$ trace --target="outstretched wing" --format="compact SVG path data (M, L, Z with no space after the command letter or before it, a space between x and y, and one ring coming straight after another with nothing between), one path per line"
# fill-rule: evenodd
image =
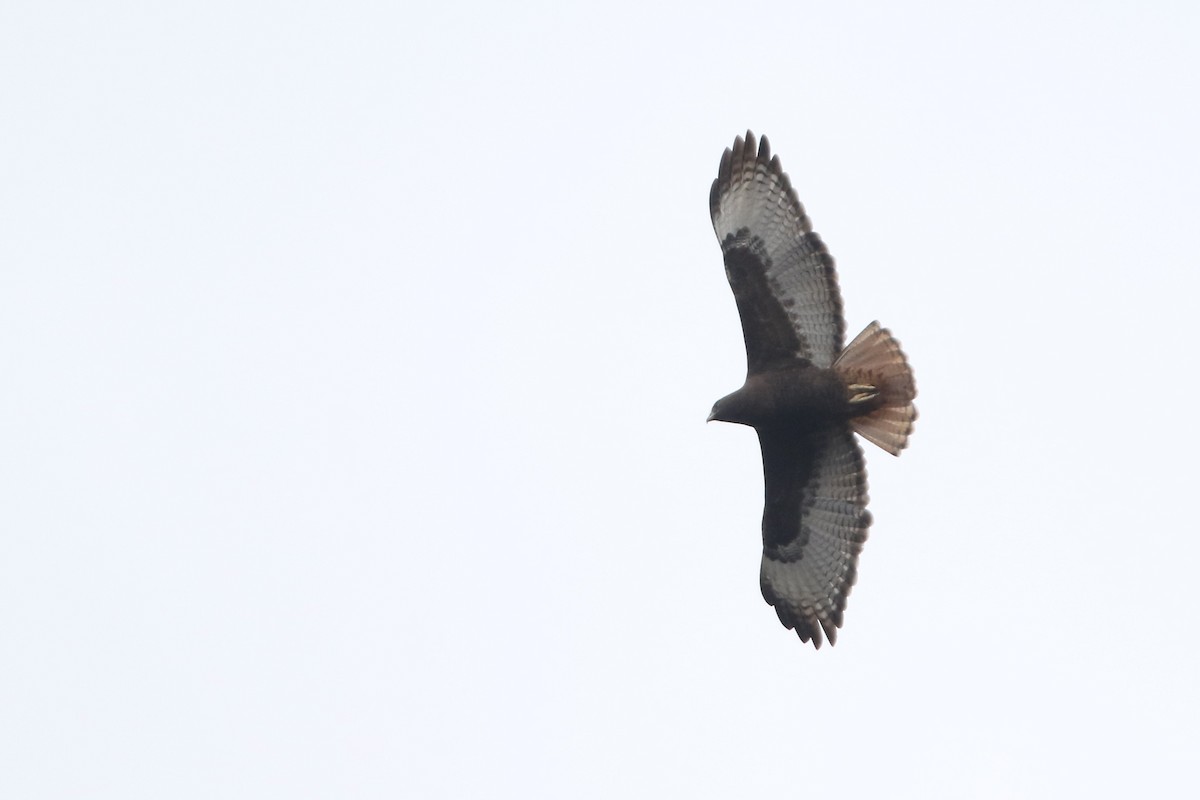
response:
M832 645L842 621L847 596L856 578L856 566L871 520L867 507L867 482L862 452L847 424L815 431L759 429L766 493L763 523L764 550L760 578L764 599L774 607L782 623L819 649L822 643L822 631Z
M845 323L833 259L812 227L777 157L770 156L769 142L764 135L759 146L749 130L745 140L736 138L732 149L726 149L710 194L710 211L714 228L723 250L727 274L738 306L747 351L748 373L762 372L778 362L804 358L823 368L830 367L842 348Z

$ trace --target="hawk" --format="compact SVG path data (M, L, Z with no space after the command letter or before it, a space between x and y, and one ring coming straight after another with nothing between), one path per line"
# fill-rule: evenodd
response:
M914 376L896 339L875 321L844 348L845 322L833 259L812 226L765 135L758 144L750 131L725 151L710 196L710 212L741 321L747 357L747 374L743 387L716 402L708 419L753 426L760 441L764 475L763 550L760 578L762 592L784 626L819 649L825 637L834 645L871 520L863 455L854 432L895 456L905 447L916 417Z

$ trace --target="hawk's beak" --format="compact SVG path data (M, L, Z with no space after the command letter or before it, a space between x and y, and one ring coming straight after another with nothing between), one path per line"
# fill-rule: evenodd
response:
M714 420L716 412L715 411L715 410L709 413L711 414L707 417L706 422L710 422Z

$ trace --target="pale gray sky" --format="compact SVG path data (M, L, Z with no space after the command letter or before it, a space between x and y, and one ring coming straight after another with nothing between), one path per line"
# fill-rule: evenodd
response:
M1028 798L1194 795L1200 726L1197 529L1188 500L1196 475L1196 227L1200 212L1200 12L1194 3L870 3L836 9L825 3L85 3L11 3L0 9L0 592L0 796L18 798L474 798L751 797ZM703 423L713 400L739 386L745 365L739 325L706 206L722 150L749 127L768 136L838 263L851 333L878 317L902 340L917 375L921 421L901 460L868 446L874 524L838 645L815 652L784 630L759 594L761 480L755 435L742 427Z

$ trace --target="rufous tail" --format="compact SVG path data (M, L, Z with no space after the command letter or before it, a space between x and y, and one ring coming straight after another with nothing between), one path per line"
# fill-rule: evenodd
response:
M914 377L899 344L889 331L876 321L868 325L842 352L834 362L833 367L851 389L851 402L870 402L876 409L868 414L850 418L852 429L865 438L893 455L898 455L906 445L917 417L917 411L913 402L916 392Z

